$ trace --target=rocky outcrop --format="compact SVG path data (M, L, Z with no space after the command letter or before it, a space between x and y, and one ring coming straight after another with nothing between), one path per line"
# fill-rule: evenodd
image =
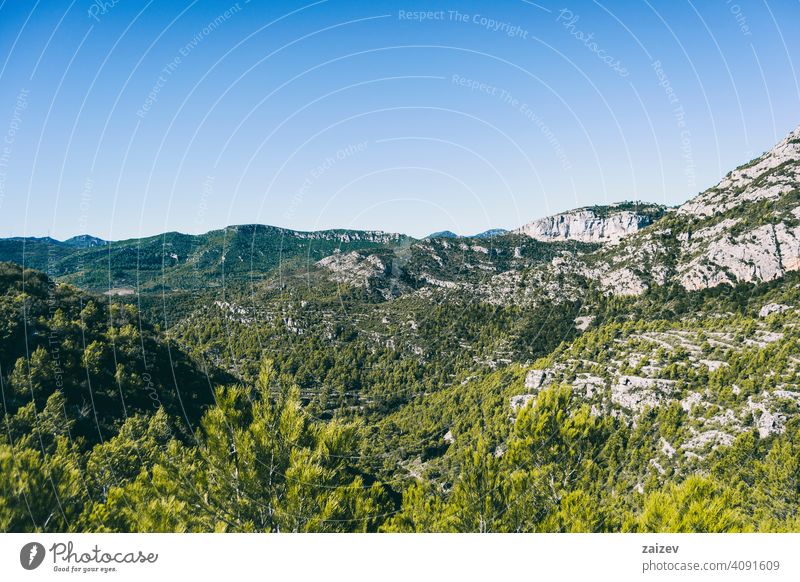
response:
M598 243L615 242L638 231L652 222L652 216L629 210L615 210L614 206L599 211L589 208L581 209L536 220L517 229L513 232L523 234L540 241L575 241L589 243Z
M605 270L598 273L598 278L603 289L612 295L623 296L637 296L642 294L647 290L647 286L640 275L628 268L621 268L614 270Z
M317 262L318 266L328 269L332 274L332 279L337 282L350 284L356 286L367 286L371 278L383 275L387 270L387 266L378 256L370 254L365 256L365 252L353 251L348 253L336 253Z
M523 408L531 401L535 399L536 395L534 394L522 394L520 395L512 396L510 399L510 406L513 412L517 412Z
M782 304L770 303L765 305L760 309L759 313L759 317L767 317L774 313L782 313L791 309L789 306Z
M382 244L396 243L402 240L405 236L399 234L373 230L367 231L345 230L328 230L324 231L307 232L295 231L287 231L289 234L298 238L310 240L322 240L335 241L343 243L362 242L368 242Z
M675 391L675 381L622 375L611 388L611 398L612 402L625 409L640 413L647 407L656 407L663 401L671 397Z
M782 277L788 272L800 269L800 207L800 127L772 149L753 161L731 172L717 185L681 206L676 213L685 226L680 236L680 258L677 268L678 281L688 290L698 290L722 284L769 281Z
M785 275L788 271L797 270L800 265L800 227L789 230L784 224L760 226L736 237L723 235L709 243L704 249L681 267L680 282L686 290L697 290L715 286L724 283L772 281Z

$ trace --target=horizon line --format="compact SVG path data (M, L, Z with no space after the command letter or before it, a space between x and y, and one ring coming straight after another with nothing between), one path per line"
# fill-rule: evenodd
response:
M679 205L672 206L656 202L641 200L621 200L605 204L595 204L585 205L550 214L543 215L532 219L516 227L508 228L501 226L493 226L472 235L465 235L456 233L447 229L438 230L421 237L414 236L406 233L372 228L353 228L339 227L323 228L315 230L306 230L263 223L249 223L231 224L195 233L185 232L177 230L167 230L153 234L116 239L108 239L84 232L61 239L48 234L40 235L16 235L0 236L0 241L18 240L23 241L39 241L49 239L57 243L65 243L76 239L87 238L98 240L104 243L115 243L132 241L174 234L186 236L204 236L212 233L229 229L245 227L260 227L301 234L314 234L330 232L347 232L370 233L410 238L416 240L423 240L436 234L450 232L461 238L473 238L494 230L502 230L509 234L533 222L578 211L596 208L609 208L627 204L659 207L667 210L678 207Z

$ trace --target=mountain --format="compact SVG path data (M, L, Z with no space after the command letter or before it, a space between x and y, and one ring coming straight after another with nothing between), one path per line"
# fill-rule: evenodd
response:
M663 214L665 207L657 205L625 202L614 205L582 208L533 221L515 230L515 233L523 234L540 241L564 241L571 240L590 243L598 243L615 242L638 231L651 224Z
M49 237L11 237L1 240L30 245L51 245L56 247L86 248L105 245L109 242L99 238L84 234L85 235L78 235L62 241Z
M577 296L588 282L613 295L637 296L657 287L678 284L690 291L722 285L775 280L800 267L800 127L765 154L728 174L721 182L676 209L640 202L586 207L535 220L510 232L491 230L468 239L445 230L418 241L403 235L371 231L332 230L310 233L259 225L234 226L200 235L174 233L111 243L86 235L61 242L48 238L0 239L0 258L38 269L86 289L109 290L113 293L208 290L225 284L248 284L269 278L272 274L322 268L337 283L349 282L362 287L371 279L392 280L393 292L378 284L385 298L425 287L457 288L495 302L533 297L539 288L550 298L559 292L548 281L556 281L567 297ZM520 236L541 243L583 245L562 248L541 246L527 249ZM487 245L469 240L486 240Z
M679 232L681 258L677 266L676 276L685 289L697 289L728 283L774 280L800 268L800 127L772 149L758 158L728 174L719 184L678 208L676 218L684 223Z
M100 246L105 246L109 244L109 242L99 238L85 234L75 236L63 241L64 245L77 248L88 248Z
M504 229L500 228L496 228L494 229L490 229L474 235L470 238L475 238L479 239L484 238L492 238L504 235L508 233L508 231Z
M56 265L62 260L74 254L76 249L49 237L39 238L30 237L26 238L14 237L15 238L0 239L0 261L6 261L52 273Z
M428 235L425 239L444 238L459 238L459 235L449 230L443 231L438 231Z
M49 244L58 245L63 244L62 241L58 241L58 240L48 236L46 237L11 237L2 240L12 241L29 244Z
M464 238L473 238L477 239L498 237L507 234L508 230L498 228L484 231ZM439 231L429 235L424 239L445 238L462 238L461 236L451 231Z

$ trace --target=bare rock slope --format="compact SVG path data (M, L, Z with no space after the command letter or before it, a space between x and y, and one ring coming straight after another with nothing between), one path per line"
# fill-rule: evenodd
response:
M606 207L584 208L539 219L525 225L513 232L523 234L540 241L576 241L588 243L598 243L615 242L638 231L653 222L655 213L660 213L661 208L654 205L648 205L643 209L628 209L627 205L616 205Z

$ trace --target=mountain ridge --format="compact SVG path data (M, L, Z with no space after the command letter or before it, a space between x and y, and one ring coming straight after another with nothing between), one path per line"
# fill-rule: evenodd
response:
M138 290L177 289L218 284L223 277L229 283L264 277L275 271L312 265L334 273L336 282L358 281L357 287L375 277L400 279L410 256L416 253L418 266L407 273L412 279L440 287L459 287L468 269L480 269L483 293L513 285L519 287L521 280L560 278L566 287L583 285L580 280L592 281L611 295L639 295L656 286L677 283L690 291L739 282L770 281L800 267L800 126L765 153L727 174L719 183L675 208L637 200L583 207L534 220L511 231L492 230L467 238L448 231L437 232L421 240L406 235L375 230L331 229L319 231L301 231L261 224L234 225L196 235L175 232L121 241L106 241L86 234L60 242L50 238L0 239L0 258L43 270L58 278L90 289L129 288L136 283ZM560 243L600 245L560 250L561 256L545 265L540 261L520 261L523 246L514 243L519 236L546 244Z

